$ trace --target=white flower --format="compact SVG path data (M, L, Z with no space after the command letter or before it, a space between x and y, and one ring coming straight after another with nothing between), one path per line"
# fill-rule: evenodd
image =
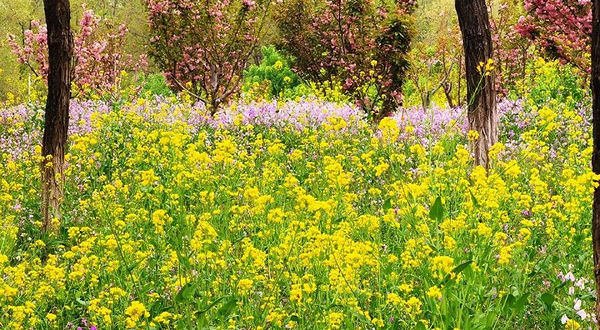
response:
M564 313L560 320L562 324L566 324L566 323L569 319Z
M583 289L585 288L585 280L584 278L580 278L580 280L578 280L575 284L575 286L580 288Z
M569 287L568 292L569 295L573 295L575 291L574 288L575 287Z
M585 310L582 309L578 311L577 314L578 315L581 317L581 320L585 320L588 316L588 315Z
M570 272L566 274L565 277L566 279L571 281L574 282L575 282L575 278L572 272Z
M573 308L577 311L581 309L581 305L582 301L581 300L577 298L577 300L576 298L574 302L574 306Z

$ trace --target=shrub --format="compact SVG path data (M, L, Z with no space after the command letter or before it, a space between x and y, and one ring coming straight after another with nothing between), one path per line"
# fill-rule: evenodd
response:
M585 90L581 88L582 80L579 70L571 65L561 65L558 60L551 61L547 61L542 58L538 58L531 63L527 69L528 80L526 83L530 88L529 98L535 104L541 106L545 105L550 100L555 100L560 103L566 103L570 106L574 106L578 103L583 102L587 96Z
M251 65L244 73L244 91L249 91L259 86L266 85L266 92L269 98L276 97L282 97L286 91L292 90L301 83L297 74L292 71L286 58L276 50L274 46L262 47L261 52L263 59L259 65Z
M172 93L168 86L164 75L160 74L149 74L143 83L142 94L147 95L155 95L168 96L172 95Z

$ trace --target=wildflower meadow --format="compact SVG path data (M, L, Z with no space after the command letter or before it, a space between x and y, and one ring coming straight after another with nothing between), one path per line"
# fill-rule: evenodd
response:
M16 9L33 24L20 37L16 28L0 48L0 306L0 329L202 329L261 330L414 329L418 330L595 329L597 302L592 221L594 196L600 175L593 172L594 116L589 67L589 41L581 35L591 20L591 1L488 1L486 16L490 29L494 55L470 68L461 46L471 41L454 9L455 1L235 1L143 0L106 6L95 0L78 8L71 2L74 47L66 117L52 117L54 70L52 26L46 27L35 8L16 0L14 8L0 4L0 15ZM564 28L547 27L554 6L571 6L571 16L560 18ZM48 148L58 118L64 118L65 140ZM485 127L477 124L476 112L492 114Z

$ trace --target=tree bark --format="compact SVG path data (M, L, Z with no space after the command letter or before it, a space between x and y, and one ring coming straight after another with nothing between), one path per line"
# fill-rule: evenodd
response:
M485 73L485 64L492 58L493 50L490 24L485 0L454 0L462 36L465 57L467 88L468 115L469 129L479 133L479 138L472 143L473 152L476 165L488 166L488 154L490 147L498 141L498 116L496 108L496 95L494 87L494 71ZM483 62L483 71L480 67Z
M70 26L70 0L44 0L44 8L48 34L49 63L48 84L48 94L45 112L45 122L42 146L42 155L44 159L41 164L42 180L42 205L43 231L52 231L56 229L52 219L60 219L60 205L63 199L64 175L64 155L67 138L71 76L71 65L73 54L73 38Z
M591 77L593 124L593 143L592 166L595 174L600 174L600 0L593 0L592 42L591 52L592 70ZM596 316L597 328L600 329L600 187L596 187L594 191L593 212L592 233L594 264L594 273L596 285Z

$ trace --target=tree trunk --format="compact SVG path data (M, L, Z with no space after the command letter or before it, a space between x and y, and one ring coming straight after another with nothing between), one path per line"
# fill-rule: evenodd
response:
M49 63L48 84L48 94L45 115L45 122L42 149L43 160L41 165L42 179L42 205L43 231L52 231L56 229L52 219L61 217L59 210L63 197L64 175L63 173L65 148L67 140L71 76L71 63L73 55L73 38L70 26L70 5L69 0L44 0L44 8L48 34Z
M593 144L592 165L595 174L600 174L600 0L593 0L593 19L591 57L592 63L591 84L593 103ZM594 191L593 212L592 233L594 264L594 273L596 285L596 318L597 326L600 330L600 187L596 187Z
M469 129L479 133L479 138L472 143L472 147L476 165L488 166L488 154L490 147L498 141L498 116L496 108L496 95L494 87L494 71L485 73L485 64L492 58L493 50L490 24L485 0L454 0L463 40L463 45L465 56ZM480 67L483 62L483 69Z

